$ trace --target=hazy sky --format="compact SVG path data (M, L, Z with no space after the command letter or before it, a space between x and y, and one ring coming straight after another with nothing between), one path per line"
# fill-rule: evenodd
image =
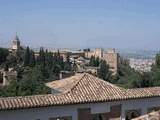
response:
M69 47L73 48L80 47L105 47L126 48L141 49L156 49L160 47L160 0L0 0L0 46L8 46L13 38L17 32L23 44L29 45L33 47L45 46L50 47Z

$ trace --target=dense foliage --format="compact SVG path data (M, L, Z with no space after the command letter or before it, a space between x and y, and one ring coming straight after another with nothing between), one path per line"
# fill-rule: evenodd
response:
M96 67L98 67L100 65L100 61L99 57L91 56L89 64L89 66Z
M62 57L60 56L59 51L53 55L53 53L47 51L40 47L39 56L36 57L34 51L27 47L24 52L20 55L15 55L11 54L7 56L8 58L7 62L4 63L8 65L8 67L13 67L16 69L17 73L17 78L16 80L12 80L9 86L3 87L1 87L0 94L0 96L20 96L36 94L45 94L50 92L50 91L45 85L46 82L52 81L59 78L59 74L61 70L71 70L71 65L68 59L66 60L68 61L64 62ZM20 58L21 60L21 62L19 62L18 63L17 58ZM20 56L24 56L21 59L20 57Z
M8 49L2 48L0 48L0 65L6 61L7 57L9 54L9 53Z
M116 76L116 79L112 80L115 82L112 82L126 88L134 88L145 87L149 86L149 85L142 83L145 81L143 81L145 78L146 73L140 73L137 71L136 71L130 67L128 61L126 60L121 60L121 63L119 64L118 73Z
M109 66L106 62L105 60L101 60L100 65L100 67L98 71L98 77L102 79L107 81L108 80L110 79L111 74L109 70Z
M152 69L151 73L153 82L153 86L160 86L160 54L159 52L156 56L155 63L156 64L152 66Z
M160 86L160 54L157 54L156 59L156 64L152 66L152 71L150 72L144 73L146 72L142 73L136 71L129 66L129 64L128 60L120 58L120 62L118 67L118 71L116 75L110 75L113 74L109 71L109 67L105 61L101 60L99 63L98 77L105 80L117 85L120 86L127 88L138 88L145 87ZM92 66L97 66L96 58L93 56L92 56L89 64Z
M36 94L45 94L50 92L50 91L45 85L46 82L52 81L58 79L59 79L59 73L64 70L67 71L74 71L74 65L70 64L69 55L64 62L63 57L61 57L59 51L53 54L53 53L43 49L44 48L40 48L39 55L35 54L28 46L25 50L19 51L13 53L9 53L8 49L0 48L0 67L5 69L7 72L8 68L14 68L17 72L17 76L15 80L11 80L9 86L1 87L0 90L0 96L20 96ZM106 61L100 59L93 56L91 58L89 64L89 66L96 67L98 68L98 77L105 80L123 87L128 88L135 88L156 86L160 86L160 54L156 54L156 61L152 68L151 72L145 73L140 73L131 68L127 60L121 58L118 68L118 72L117 74L113 76L111 72L109 70L109 65L107 65Z

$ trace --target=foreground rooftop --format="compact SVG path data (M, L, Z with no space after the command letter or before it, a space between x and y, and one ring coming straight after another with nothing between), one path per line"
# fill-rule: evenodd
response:
M159 120L160 118L160 111L156 111L149 113L145 115L132 119L133 120Z
M131 89L125 89L117 86L105 81L98 78L87 73L83 73L81 74L75 74L74 76L60 80L57 80L46 84L48 87L54 90L59 91L58 94L35 95L30 96L18 97L10 97L0 98L0 110L19 109L29 108L44 107L54 106L61 105L68 105L79 104L90 103L107 102L125 100L156 97L160 97L160 87L145 88Z

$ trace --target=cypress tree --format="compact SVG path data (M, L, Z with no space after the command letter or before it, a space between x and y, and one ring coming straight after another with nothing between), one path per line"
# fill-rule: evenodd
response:
M43 65L45 65L45 53L43 47L41 47L39 52L38 63L38 64Z
M155 62L157 67L160 67L160 54L159 52L156 56L156 62Z
M71 63L69 57L69 55L67 55L66 62L64 64L64 70L69 71L73 70L72 69Z
M93 66L98 67L99 65L99 58L98 56L95 60L95 65Z
M35 66L36 61L35 60L35 55L34 51L31 50L30 53L30 65L31 67Z
M95 61L95 57L93 56L91 56L89 64L90 66L94 66Z
M104 80L109 80L110 75L109 68L109 64L108 66L105 60L102 60L100 64L100 69L98 71L98 77Z
M28 66L30 63L30 48L28 46L25 51L24 60L24 66Z
M0 65L4 62L6 61L8 54L9 56L9 51L8 50L4 48L0 48Z

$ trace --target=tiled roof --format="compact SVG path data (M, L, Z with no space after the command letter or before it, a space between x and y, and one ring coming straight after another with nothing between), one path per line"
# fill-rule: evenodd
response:
M14 97L0 98L0 110L9 109L34 108L32 107L44 107L57 105L61 105L76 104L83 103L104 102L131 99L149 97L160 96L160 88L154 88L134 89L126 89L119 87L116 86L110 83L105 81L86 73L82 73L84 74L76 74L76 75L69 78L52 82L46 84L51 88L60 91L60 94L37 95L21 97Z
M133 120L159 120L160 118L160 111L154 111L156 112L152 112L142 116L132 119Z
M71 77L60 80L57 80L52 82L46 83L46 86L50 88L58 91L62 93L65 93L66 92L75 86L78 82L79 81L80 81L83 76L82 74L77 74L73 76L71 76Z
M127 89L127 91L126 95L134 98L145 97L160 96L160 87L149 87L147 88L141 88Z

